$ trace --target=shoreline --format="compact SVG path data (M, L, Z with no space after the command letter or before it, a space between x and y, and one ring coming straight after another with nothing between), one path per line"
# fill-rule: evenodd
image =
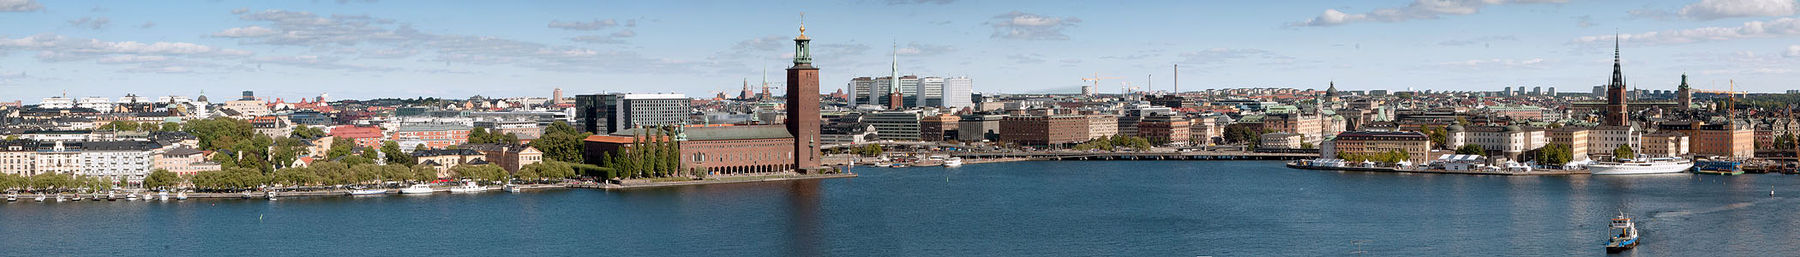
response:
M1431 174L1472 175L1524 176L1563 176L1592 175L1586 170L1567 170L1545 171L1517 172L1493 171L1468 171L1446 170L1410 170L1394 168L1385 168L1381 167L1373 168L1351 167L1324 167L1295 165L1291 164L1284 164L1287 168L1302 170L1348 171L1355 172L1396 173Z

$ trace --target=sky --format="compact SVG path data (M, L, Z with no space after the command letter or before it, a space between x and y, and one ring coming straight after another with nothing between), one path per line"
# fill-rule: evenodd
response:
M1724 90L1734 80L1739 91L1770 92L1800 89L1800 5L1794 0L1451 0L1107 1L856 0L824 1L421 1L375 0L250 1L219 0L185 1L0 0L0 101L38 102L45 97L208 95L228 98L248 89L265 98L302 98L328 93L333 99L399 97L547 97L557 87L569 95L607 92L682 93L701 98L721 91L734 95L746 80L758 85L766 72L778 88L791 61L793 40L804 18L824 94L841 89L855 76L886 76L897 52L900 74L971 77L978 93L1074 93L1097 74L1101 92L1118 92L1126 83L1144 90L1170 90L1178 64L1181 90L1256 87L1324 88L1329 82L1344 90L1496 90L1511 86L1550 86L1564 92L1586 92L1610 79L1614 34L1621 41L1625 74L1634 88L1673 89L1683 73L1699 89Z

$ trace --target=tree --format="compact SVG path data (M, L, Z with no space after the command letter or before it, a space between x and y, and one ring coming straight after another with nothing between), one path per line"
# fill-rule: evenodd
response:
M122 121L113 121L101 126L97 127L96 130L121 131L131 131L148 130L138 122L130 121Z
M380 151L385 157L384 162L390 165L402 165L409 166L413 165L416 161L414 157L402 151L396 141L385 141L382 146Z
M1619 145L1614 151L1614 157L1618 159L1626 159L1635 158L1636 156L1635 150L1634 150L1628 145Z
M462 165L451 168L458 176L463 178L487 181L505 181L509 174L503 169L495 165L489 164L481 165Z
M1441 149L1447 147L1447 137L1448 133L1446 129L1441 126L1430 125L1422 128L1422 132L1427 135L1431 143L1431 147L1435 149Z
M322 129L314 127L310 127L305 125L296 126L290 134L290 137L304 139L313 139L325 136L327 135Z
M467 137L468 143L475 144L487 144L492 143L490 133L484 128L480 127L476 127L472 129Z
M1469 155L1485 155L1486 151L1483 147L1473 144L1466 144L1460 147L1454 151L1458 154Z
M156 169L149 174L144 180L143 185L144 188L149 188L153 189L160 188L172 187L180 182L180 177L169 171L162 169Z
M1564 144L1550 144L1541 148L1536 151L1536 159L1541 165L1552 166L1560 166L1572 161L1573 153L1572 146Z
M352 154L355 144L352 140L345 138L333 138L331 147L326 151L326 159L335 159Z
M547 128L546 133L537 140L533 141L531 145L543 153L545 160L550 160L574 163L584 163L582 152L583 142L591 134L581 132L565 123L558 121Z

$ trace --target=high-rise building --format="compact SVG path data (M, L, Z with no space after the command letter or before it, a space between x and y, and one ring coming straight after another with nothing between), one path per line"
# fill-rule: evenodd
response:
M609 94L576 95L577 110L576 117L583 131L598 134L607 134L638 126L672 125L685 123L691 112L691 100L681 94L636 94L615 93Z
M967 77L958 77L944 78L941 93L942 98L940 106L952 108L963 108L972 107L974 103L972 99L973 92L972 89L972 80Z
M812 61L810 54L810 39L804 35L805 29L803 24L800 29L800 34L795 39L795 53L792 66L787 71L786 121L785 125L789 133L793 136L794 158L793 168L799 172L810 173L821 168L821 159L820 136L821 132L819 88L819 69L811 65Z

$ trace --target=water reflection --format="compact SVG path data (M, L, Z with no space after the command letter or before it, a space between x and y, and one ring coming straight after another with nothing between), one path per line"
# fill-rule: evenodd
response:
M792 181L787 184L787 193L789 217L787 234L791 237L787 241L786 256L823 256L822 247L823 243L822 238L821 225L822 221L819 215L820 203L820 196L819 181L815 180Z

